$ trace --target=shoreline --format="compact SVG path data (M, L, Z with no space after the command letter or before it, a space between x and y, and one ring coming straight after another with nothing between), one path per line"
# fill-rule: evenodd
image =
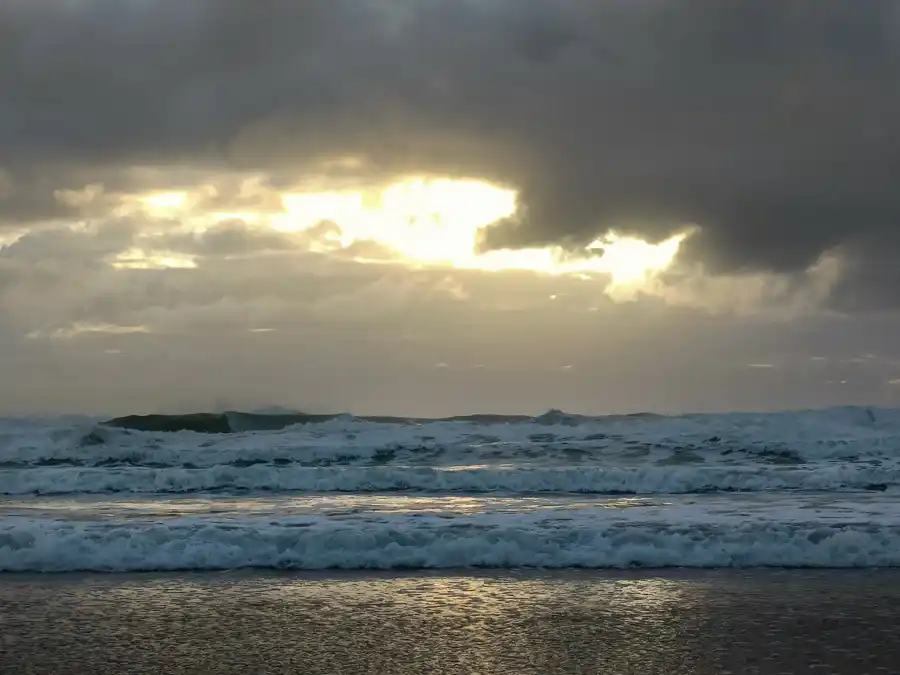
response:
M896 671L900 650L895 628L900 622L900 569L800 570L776 569L671 569L659 570L485 570L381 572L280 572L245 570L227 572L0 574L0 637L4 653L0 673L47 674L65 672L156 674L162 672L235 674L258 673L430 675L550 675L558 673L673 675L767 674L821 672L843 675Z
M787 576L799 576L811 580L833 576L867 578L873 576L895 576L900 583L900 566L886 567L794 567L788 566L704 567L661 567L607 568L575 567L560 568L546 567L482 567L383 569L328 569L318 570L261 568L161 570L137 571L74 571L50 572L30 571L0 572L0 584L7 583L45 581L64 583L79 580L137 581L151 579L165 579L192 578L228 581L287 579L310 582L352 580L389 581L399 579L464 578L484 578L585 580L606 581L661 579L688 581L727 579L743 579L747 581L775 581Z

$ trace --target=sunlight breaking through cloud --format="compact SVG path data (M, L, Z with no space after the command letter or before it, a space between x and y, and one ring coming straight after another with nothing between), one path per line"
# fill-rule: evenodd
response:
M334 245L342 249L361 241L374 241L395 253L399 260L414 266L443 266L460 269L478 269L487 271L526 270L549 275L608 275L614 286L637 284L672 265L681 243L693 231L687 228L656 245L611 231L597 238L581 251L571 251L558 246L520 249L478 250L482 231L496 221L514 215L516 210L516 192L473 180L415 179L393 185L375 197L357 192L284 195L285 215L273 219L273 227L289 231L307 230L324 221L334 222L340 231Z
M173 251L153 251L140 248L131 248L116 255L109 263L117 269L167 269L171 268L184 269L192 269L197 267L196 257Z
M279 232L313 253L342 254L359 263L401 265L412 268L440 268L497 272L514 270L552 276L570 275L588 281L599 277L608 293L621 301L633 298L675 262L681 243L694 232L694 227L684 227L663 241L652 243L613 230L600 234L587 246L577 251L557 245L517 249L483 249L480 244L488 227L517 213L517 192L473 179L413 178L392 183L382 189L270 193L282 207L281 211L229 210L211 207L203 201L218 191L211 184L187 191L164 191L124 197L124 213L137 209L158 221L139 233L134 247L112 258L109 263L120 269L196 268L199 256L163 249L163 242L154 238L177 230L196 237L225 222L236 221L257 232ZM261 179L253 176L249 190L262 194Z

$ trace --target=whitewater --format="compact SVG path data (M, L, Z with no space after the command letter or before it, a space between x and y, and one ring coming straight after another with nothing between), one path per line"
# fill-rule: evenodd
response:
M0 420L0 572L21 572L276 569L406 569L484 567L884 567L900 565L900 410L846 407L823 410L760 414L743 413L666 416L648 414L590 417L553 411L537 417L484 415L437 420L331 415L225 413L214 415L134 417L108 421L78 418Z

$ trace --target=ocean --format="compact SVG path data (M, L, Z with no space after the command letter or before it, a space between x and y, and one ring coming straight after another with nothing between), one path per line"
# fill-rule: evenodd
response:
M426 570L470 568L704 568L735 567L864 568L900 566L900 410L847 408L765 414L632 415L587 417L554 411L535 417L472 416L439 420L239 413L123 419L111 424L80 418L2 420L0 433L0 572L134 572L236 570Z

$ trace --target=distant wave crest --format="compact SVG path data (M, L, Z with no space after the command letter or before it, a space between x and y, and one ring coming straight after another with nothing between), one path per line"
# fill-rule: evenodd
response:
M208 413L129 415L114 418L102 423L108 426L148 432L170 432L187 431L216 434L261 431L277 431L291 426L322 423L340 419L348 419L377 424L418 424L440 422L457 422L488 425L529 422L546 425L573 425L596 418L568 413L553 409L539 416L516 415L478 414L433 418L386 416L355 416L348 413L313 414L301 412L275 413L264 413L233 411ZM642 413L637 416L646 417L649 413Z

